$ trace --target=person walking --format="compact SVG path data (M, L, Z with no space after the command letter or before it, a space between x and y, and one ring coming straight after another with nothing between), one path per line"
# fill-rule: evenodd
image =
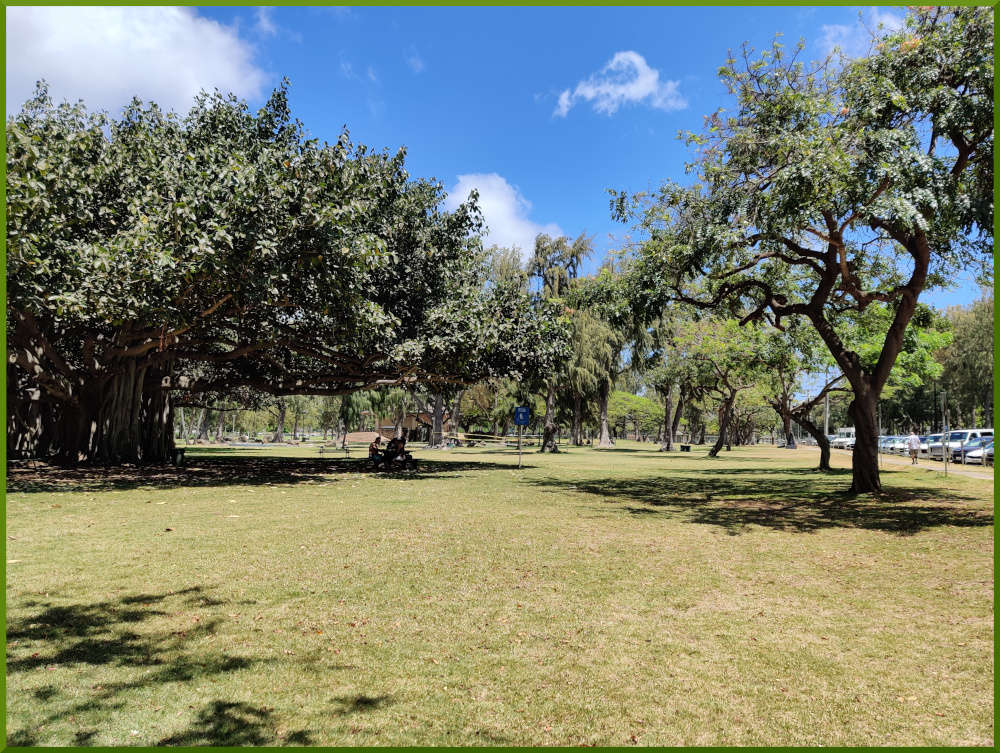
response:
M916 433L915 429L911 428L911 432L907 439L907 445L912 462L912 464L917 464L917 460L921 442L920 438Z

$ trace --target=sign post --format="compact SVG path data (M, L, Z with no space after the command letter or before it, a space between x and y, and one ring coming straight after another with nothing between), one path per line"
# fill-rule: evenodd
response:
M518 469L520 469L522 464L522 439L523 427L529 424L530 416L530 412L528 406L517 406L514 411L514 422L518 427Z

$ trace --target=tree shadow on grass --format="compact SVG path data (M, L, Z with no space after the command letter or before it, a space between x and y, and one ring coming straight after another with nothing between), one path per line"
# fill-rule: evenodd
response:
M392 703L392 697L388 695L371 696L362 694L337 697L331 700L340 707L335 713L340 716L345 716L356 713L369 711L386 706Z
M619 511L636 516L660 516L692 523L718 526L731 535L739 535L754 526L794 532L812 532L826 528L859 528L907 535L938 526L976 527L993 525L993 511L976 498L948 490L887 485L882 494L853 496L845 492L847 470L823 474L804 469L759 470L745 469L721 469L712 472L664 477L612 478L570 481L549 478L527 482L559 492L581 492L596 496ZM883 481L892 472L883 472Z
M417 481L430 478L454 478L460 473L512 469L513 465L493 462L428 460L418 456L414 471L375 471L367 459L336 459L269 457L214 457L204 458L195 456L185 466L89 467L67 468L42 464L8 464L7 491L22 493L99 491L198 487L307 484L328 482L339 474L369 474L375 477L384 477Z
M210 746L289 745L312 745L311 733L305 729L286 734L276 729L276 724L271 715L271 710L265 707L256 707L246 703L215 700L200 710L194 722L185 730L158 741L156 745L185 746Z
M30 599L8 604L7 641L7 677L24 674L38 679L37 673L61 669L73 672L82 667L121 667L125 678L120 682L107 682L85 689L50 683L28 690L34 703L34 725L8 733L7 743L14 746L32 745L37 738L36 730L50 723L76 715L105 717L112 711L123 707L122 693L163 684L195 681L253 667L256 660L204 649L194 651L188 647L199 638L214 634L219 620L197 614L199 609L224 602L207 598L200 586L167 593L130 595L92 603L58 604ZM142 630L140 625L148 620L172 615L183 616L178 629ZM77 744L87 745L96 733L81 731ZM229 744L219 740L213 744Z

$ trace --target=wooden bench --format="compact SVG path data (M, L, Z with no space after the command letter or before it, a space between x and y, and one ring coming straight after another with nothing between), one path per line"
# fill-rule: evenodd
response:
M344 451L346 457L349 458L350 456L350 450L349 446L345 447L339 447L328 445L321 445L319 448L319 454L323 455L325 453L331 451Z
M683 452L690 452L692 446L688 444L681 444L680 447L680 451Z

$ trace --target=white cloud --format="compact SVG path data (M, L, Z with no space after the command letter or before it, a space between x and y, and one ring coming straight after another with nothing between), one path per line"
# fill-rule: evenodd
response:
M278 28L273 19L273 7L261 6L257 8L255 16L256 17L255 28L257 32L263 36L273 36L277 34Z
M581 101L590 101L597 112L613 115L623 105L644 102L655 108L669 111L687 108L687 102L678 92L679 82L670 80L661 81L659 71L650 67L642 55L633 51L620 51L599 71L589 78L579 82L573 90L567 89L560 93L554 116L565 117L571 108Z
M522 260L533 255L535 235L542 233L557 236L564 234L556 223L540 224L530 219L531 204L516 187L511 185L501 176L495 173L459 175L457 184L450 190L445 205L451 211L468 198L469 193L474 189L479 190L479 205L488 229L484 236L485 245L495 244L507 248L520 247Z
M407 64L415 74L421 73L426 67L425 63L414 46L410 46L406 52L406 56L405 59Z
M253 47L239 37L234 29L197 15L190 8L152 7L7 7L6 12L6 80L8 113L15 112L33 92L36 80L46 79L54 101L83 99L90 109L107 109L115 113L134 96L156 102L164 108L186 111L199 90L217 88L250 98L259 97L269 76L255 64Z
M819 27L822 34L819 43L822 54L829 55L835 48L839 48L844 55L851 58L863 57L869 53L873 44L873 33L877 35L893 32L902 27L903 18L893 13L875 8L870 8L860 16L854 25L830 24Z

